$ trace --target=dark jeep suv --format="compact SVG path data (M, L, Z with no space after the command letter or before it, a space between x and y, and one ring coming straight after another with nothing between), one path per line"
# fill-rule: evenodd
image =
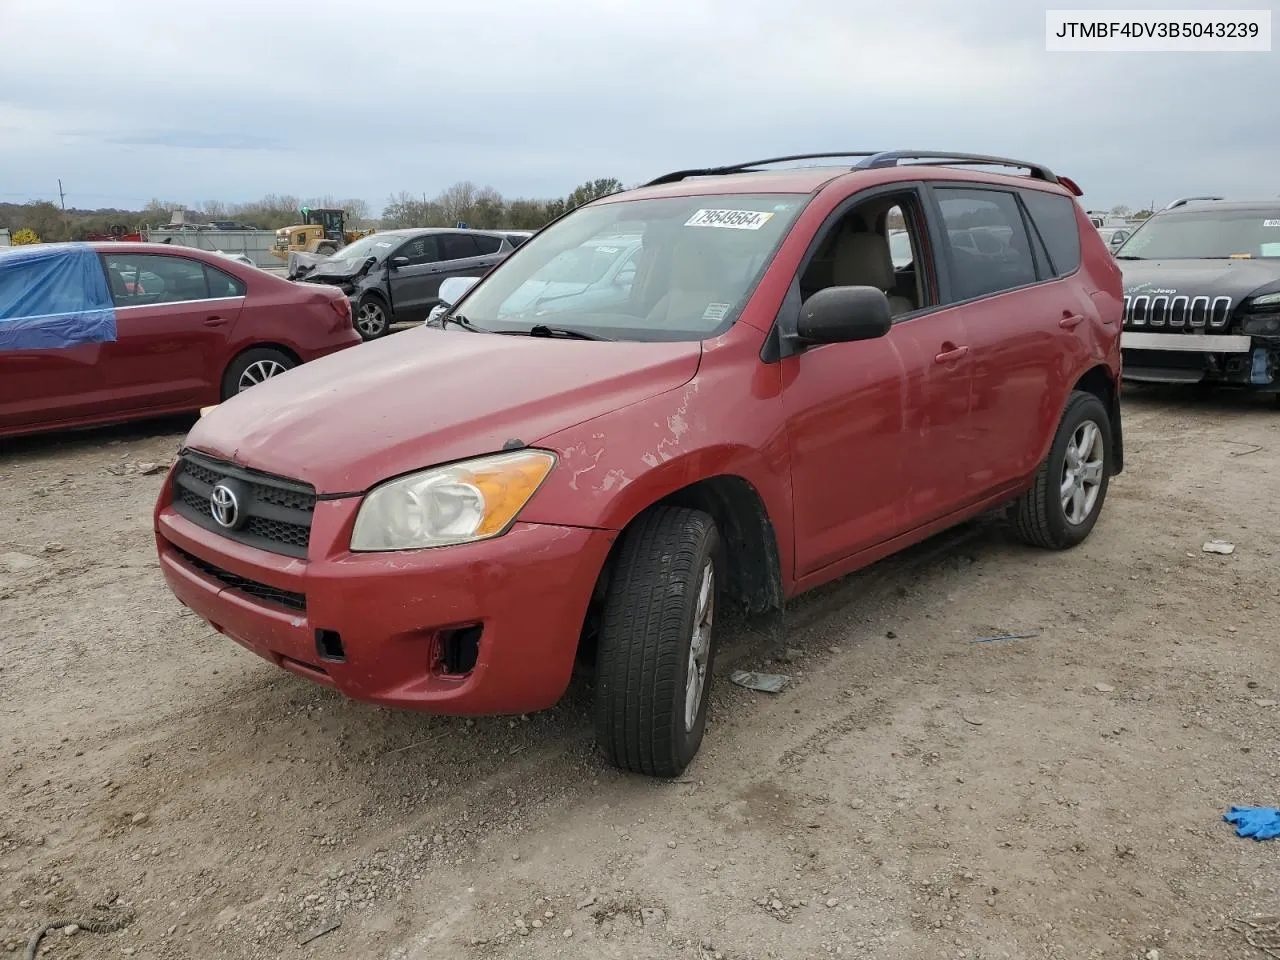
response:
M1280 396L1280 201L1230 202L1217 198L1191 198L1176 201L1147 220L1116 253L1125 282L1125 318L1122 342L1125 380L1172 383L1213 383L1242 386Z

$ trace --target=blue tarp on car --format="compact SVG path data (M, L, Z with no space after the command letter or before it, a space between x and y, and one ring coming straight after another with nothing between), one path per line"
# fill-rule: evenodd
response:
M110 288L102 265L94 248L87 244L36 244L0 250L0 350L55 349L116 340L116 316Z

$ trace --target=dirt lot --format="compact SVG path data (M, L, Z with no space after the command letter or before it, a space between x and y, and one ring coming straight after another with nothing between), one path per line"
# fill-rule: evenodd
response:
M1027 551L989 522L952 533L796 603L784 620L727 638L705 750L682 782L658 784L606 769L591 745L585 684L548 714L470 722L369 709L273 669L185 613L164 588L154 561L148 517L160 479L137 465L168 462L188 424L179 422L9 444L0 458L0 712L5 748L0 756L0 947L21 953L30 929L52 918L82 916L110 890L137 914L120 933L51 933L42 949L48 957L232 958L763 957L1262 959L1229 919L1280 912L1280 844L1238 839L1220 817L1228 805L1280 802L1279 657L1280 413L1259 403L1138 393L1127 401L1128 471L1113 485L1102 521L1087 545L1063 555ZM729 670L764 666L796 677L781 695L755 694L725 683ZM974 644L972 639L1006 631L1039 633L1030 639ZM1230 557L1201 552L1211 537L1234 542ZM301 947L299 940L334 920L341 926Z

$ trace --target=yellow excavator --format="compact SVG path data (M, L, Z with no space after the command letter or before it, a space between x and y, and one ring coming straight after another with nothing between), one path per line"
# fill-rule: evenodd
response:
M346 230L345 211L341 209L304 207L300 210L302 223L278 229L272 252L278 259L289 261L291 254L307 254L319 257L331 255L347 244L374 231Z

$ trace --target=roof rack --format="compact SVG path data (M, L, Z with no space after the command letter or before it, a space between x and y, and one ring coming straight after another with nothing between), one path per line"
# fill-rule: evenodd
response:
M882 152L866 157L855 164L855 169L872 169L898 165L902 160L915 161L924 165L949 165L1002 166L1028 170L1031 177L1051 183L1058 183L1059 179L1045 166L1030 162L1001 157L976 154L928 151L897 150Z
M846 158L859 157L851 169L872 169L898 165L900 160L915 161L920 165L954 165L1001 166L1026 169L1032 177L1051 183L1068 183L1065 178L1056 177L1047 167L1040 164L994 156L950 152L898 150L894 151L853 151L803 154L771 158L724 166L681 170L665 174L644 185L653 186L677 182L693 177L726 175L736 173L754 172L756 168L778 163L806 160Z
M1164 209L1169 210L1186 204L1195 201L1221 201L1225 199L1220 196L1192 196L1177 199L1168 204Z
M754 172L754 168L778 163L802 160L846 158L853 157L869 157L874 155L874 151L848 151L838 152L803 154L771 158L724 166L705 168L698 168L676 171L661 176L645 184L645 186L653 186L677 182L695 176L715 176L735 173Z

